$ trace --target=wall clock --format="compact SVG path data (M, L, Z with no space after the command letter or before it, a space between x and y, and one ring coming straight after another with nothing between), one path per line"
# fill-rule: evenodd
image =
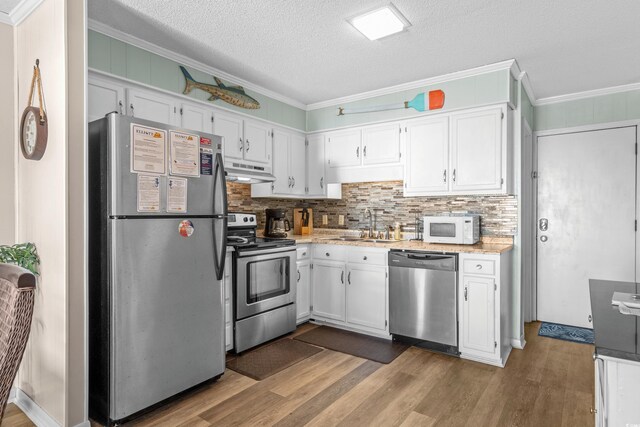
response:
M28 104L23 113L21 118L20 129L20 144L23 155L26 159L35 160L40 160L43 156L46 150L48 135L48 123L47 116L43 101L44 97L39 67L39 60L36 60L36 66L34 66L34 70ZM33 92L36 85L38 86L39 108L31 105L33 98Z

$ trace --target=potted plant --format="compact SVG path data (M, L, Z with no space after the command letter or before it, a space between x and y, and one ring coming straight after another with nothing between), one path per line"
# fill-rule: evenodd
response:
M15 264L29 270L35 275L39 275L38 270L40 260L35 245L32 243L19 243L21 244L9 245L0 245L0 263L4 263Z

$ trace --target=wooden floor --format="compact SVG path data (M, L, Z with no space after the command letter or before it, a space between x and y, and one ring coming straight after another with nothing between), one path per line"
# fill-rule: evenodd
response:
M385 365L328 350L323 351L259 383L228 369L220 380L151 413L128 425L135 426L218 426L233 425L324 426L463 426L590 426L594 424L590 410L593 400L593 346L562 341L538 336L539 323L526 324L526 350L512 350L506 367L502 369L429 352L418 348L410 348L390 364ZM303 325L296 333L307 330L314 325Z

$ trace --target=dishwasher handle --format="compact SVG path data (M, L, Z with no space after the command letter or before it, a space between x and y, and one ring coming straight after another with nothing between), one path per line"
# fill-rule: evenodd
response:
M411 251L393 250L389 252L388 259L389 267L413 268L434 270L451 271L457 271L457 254L445 253L432 253L416 251Z

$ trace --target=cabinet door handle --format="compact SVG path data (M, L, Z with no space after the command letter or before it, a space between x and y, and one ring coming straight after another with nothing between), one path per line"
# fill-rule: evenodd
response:
M243 151L243 142L242 138L239 138L239 151Z
M321 177L320 182L320 186L322 190L323 188L323 177Z
M246 143L246 151L248 152L250 149L250 142L247 138Z
M131 116L134 117L135 117L134 106L131 102L130 106Z
M476 265L476 269L479 270L483 269L482 268L482 266L483 265L480 264Z
M292 187L295 187L295 177L292 177L292 184L293 182Z
M443 182L446 183L447 181L447 172L446 168L443 172Z
M467 299L468 293L468 289L466 286L464 289L464 300L467 301L468 301L468 297Z
M297 282L300 282L301 276L300 270L297 270L298 275Z
M307 254L307 252L303 252L303 256L306 256Z
M357 147L356 152L357 158L360 158L360 152L359 154L360 150L360 147Z
M368 259L367 256L364 256L363 259L364 260L366 261Z
M364 146L363 151L363 156L366 157L367 157L367 146Z
M456 169L454 169L452 174L452 178L453 182L456 182Z
M344 284L344 269L341 273L341 283Z
M288 187L291 188L291 177L288 177Z
M351 271L349 271L347 281L348 279L348 283L351 284L351 280L350 279L351 275Z
M119 108L119 112L121 116L123 113L123 105L122 101L120 101L118 102Z

